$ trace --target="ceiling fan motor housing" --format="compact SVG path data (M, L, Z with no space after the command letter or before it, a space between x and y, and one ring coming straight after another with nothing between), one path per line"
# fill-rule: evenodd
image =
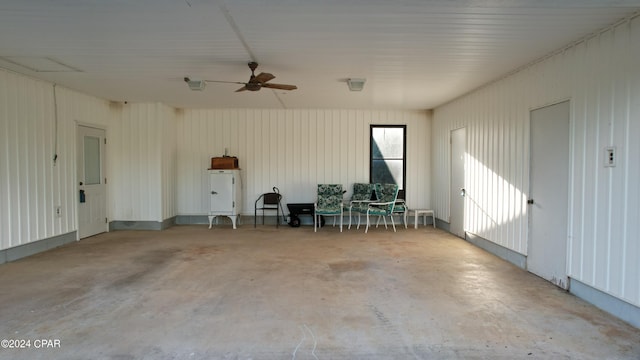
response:
M251 91L258 91L262 88L278 89L283 90L294 90L298 88L294 85L281 84L267 83L276 77L270 73L261 73L256 76L255 74L255 70L259 65L255 62L251 62L247 64L251 70L251 75L248 82L236 82L216 80L194 80L184 76L184 80L188 85L191 90L199 91L203 90L207 82L217 82L226 83L243 84L244 86L235 92L241 92L246 90Z

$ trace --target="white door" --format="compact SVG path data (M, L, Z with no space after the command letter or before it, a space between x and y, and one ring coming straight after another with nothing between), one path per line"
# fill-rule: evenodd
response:
M211 197L210 210L212 214L229 215L233 212L233 185L234 177L232 173L220 172L222 173L210 173L210 189Z
M461 128L451 131L451 173L450 196L450 232L458 237L465 238L464 222L465 206L465 167L466 145L466 128Z
M78 202L78 232L79 238L83 238L107 231L106 200L106 190L104 164L105 130L83 126L78 126Z
M567 235L569 164L569 133L570 105L567 101L558 104L531 111L530 118L531 155L529 209L529 231L527 265L529 271L565 289L569 286L566 267L567 249Z

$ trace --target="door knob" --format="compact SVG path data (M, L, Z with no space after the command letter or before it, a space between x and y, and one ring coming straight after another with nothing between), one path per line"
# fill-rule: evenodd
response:
M530 204L534 204L534 199L528 199L527 202L527 204L532 205Z
M217 194L217 192L215 191L211 191L212 196L213 195Z
M460 191L460 195L463 197L467 196L466 195L466 190L463 188L461 188Z

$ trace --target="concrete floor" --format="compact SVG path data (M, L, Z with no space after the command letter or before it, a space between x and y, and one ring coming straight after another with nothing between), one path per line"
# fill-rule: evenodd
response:
M327 227L314 234L312 226L299 228L243 225L236 231L226 224L210 230L205 226L177 226L164 231L118 231L97 236L12 263L0 265L0 338L31 340L31 349L0 349L2 359L640 359L640 331L532 275L442 231L427 227L399 229L397 233L381 228L365 232ZM60 348L35 348L37 339L59 340Z

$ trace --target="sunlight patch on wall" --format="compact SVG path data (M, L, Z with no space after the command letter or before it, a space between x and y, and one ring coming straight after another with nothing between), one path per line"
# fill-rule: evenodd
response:
M502 176L494 171L466 152L466 189L465 228L472 233L483 236L506 224L513 222L517 219L526 215L526 207L527 195Z

